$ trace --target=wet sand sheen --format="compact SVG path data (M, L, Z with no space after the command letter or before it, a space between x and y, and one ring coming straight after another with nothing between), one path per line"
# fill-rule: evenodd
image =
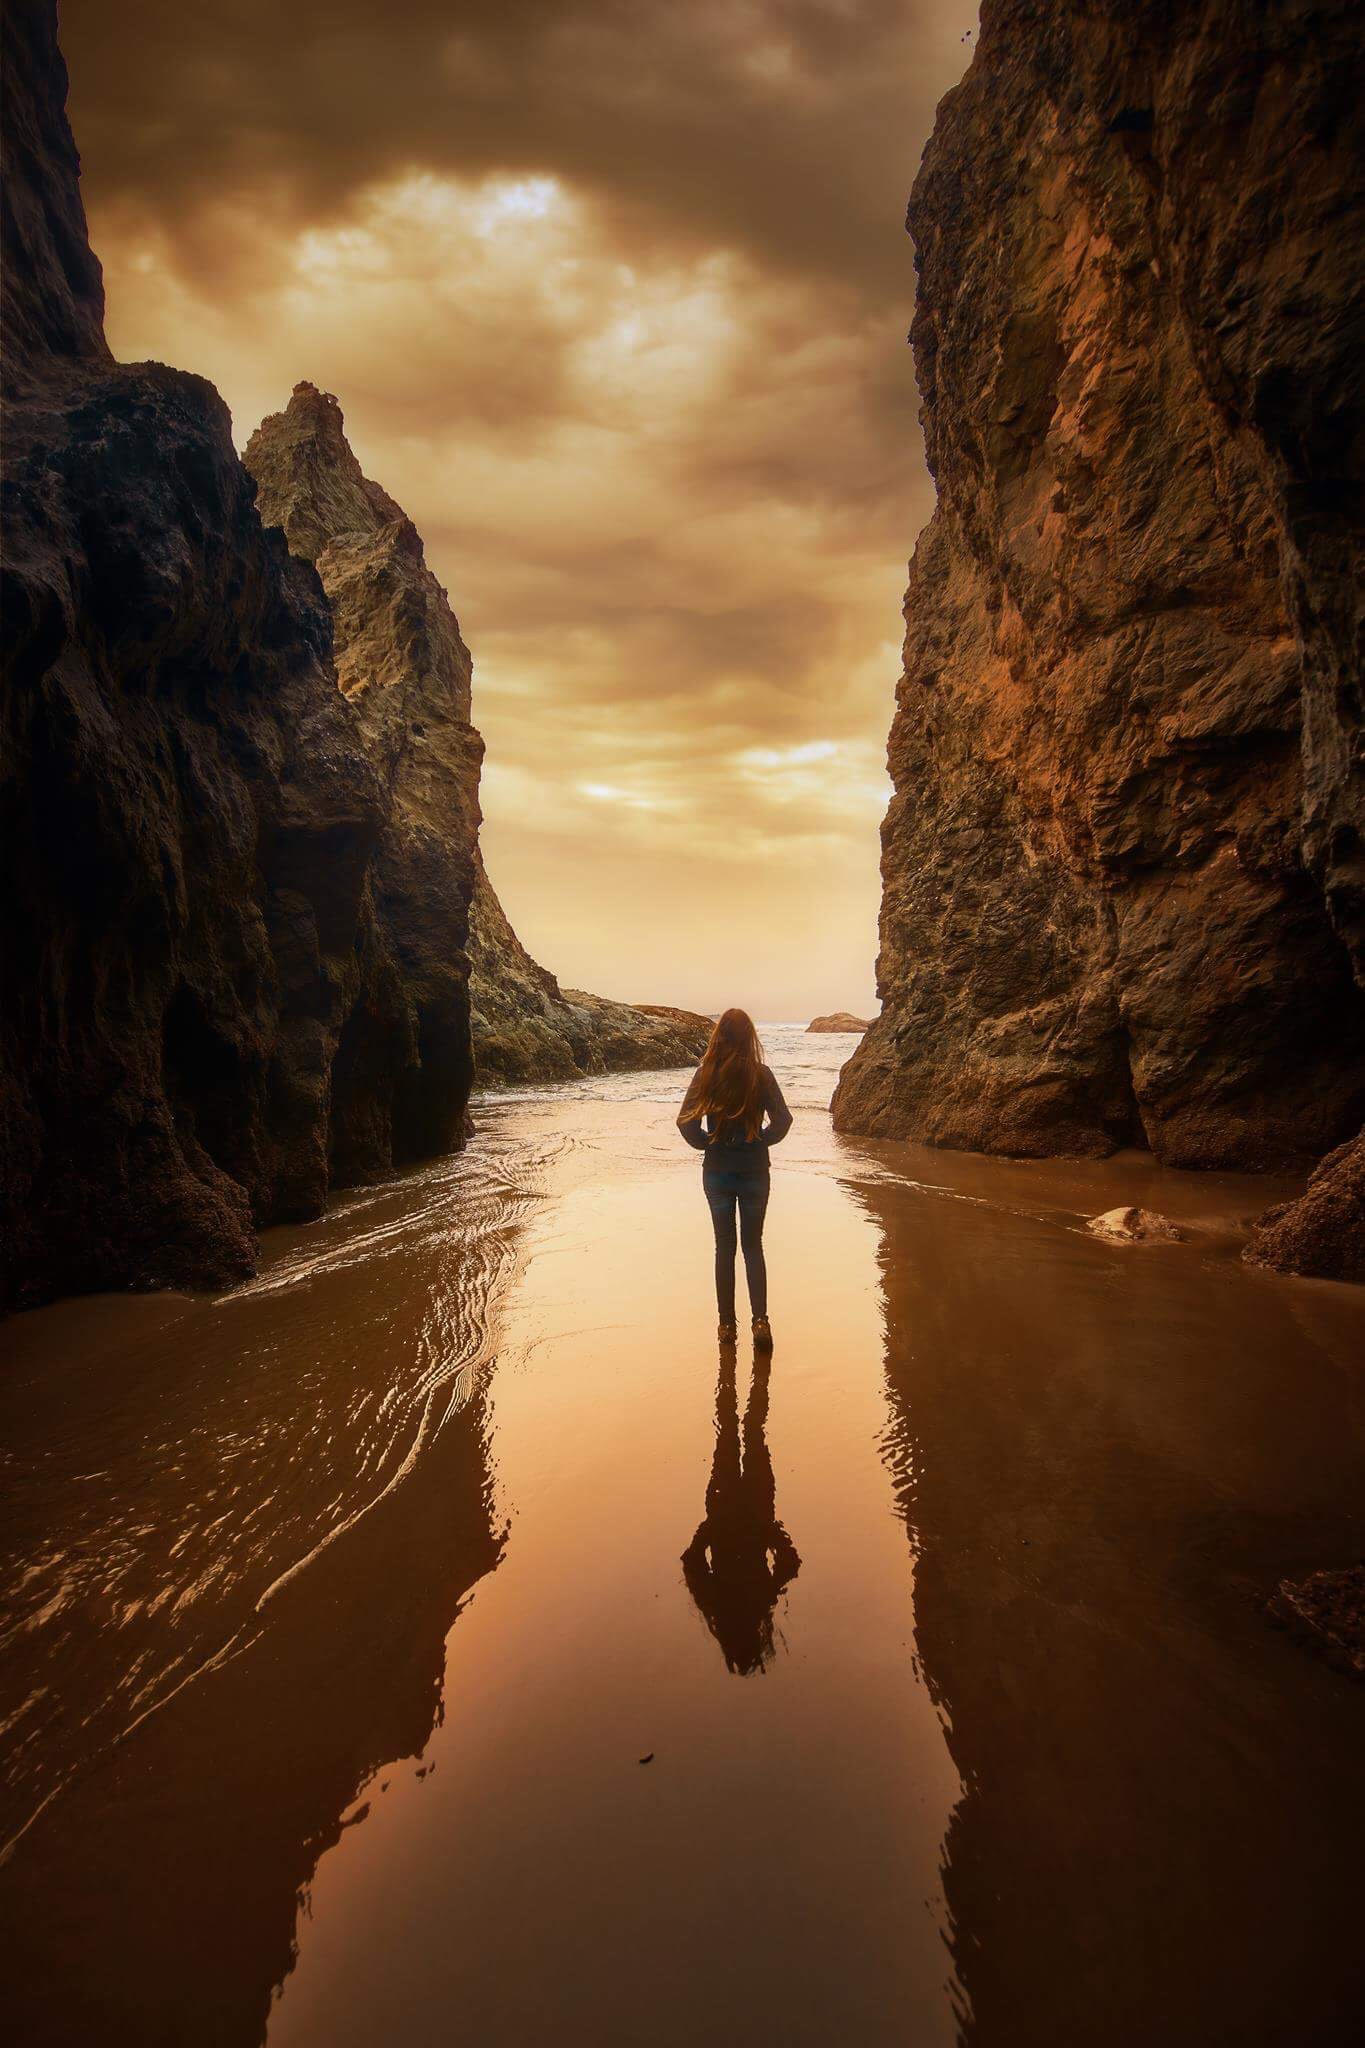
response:
M679 1561L703 1519L715 1437L716 1361L706 1259L709 1226L692 1160L629 1163L625 1122L596 1139L613 1167L566 1193L529 1238L526 1270L506 1313L490 1407L511 1519L506 1557L449 1642L446 1721L423 1757L435 1776L396 1784L318 1869L298 1961L270 2029L272 2043L439 2038L454 2012L470 2038L695 2041L722 2008L732 2039L875 2039L886 2015L915 2010L926 2041L954 2038L937 1913L939 1844L959 1787L932 1703L913 1671L911 1584L877 1440L886 1428L872 1224L832 1178L791 1169L780 1183L770 1265L780 1340L766 1425L779 1514L802 1561L775 1615L780 1642L763 1672L738 1677L690 1596Z
M1028 1168L835 1141L821 1109L844 1044L777 1034L771 1047L798 1121L777 1162L768 1236L777 1350L768 1386L718 1384L706 1214L694 1161L671 1131L672 1083L642 1076L487 1104L467 1158L361 1199L314 1231L277 1236L261 1283L221 1303L82 1302L22 1319L8 1401L28 1523L68 1559L69 1599L17 1645L21 1690L96 1708L82 1730L41 1704L17 1761L16 1814L59 1785L0 1873L10 1937L26 1955L19 2016L26 2038L244 2043L608 2042L1329 2041L1363 1994L1351 1936L1351 1860L1363 1821L1357 1692L1264 1626L1256 1600L1279 1573L1359 1554L1365 1305L1353 1291L1250 1274L1231 1261L1229 1220L1267 1200L1265 1185L1162 1174L1144 1161ZM1077 1215L1127 1199L1149 1200L1201 1224L1191 1245L1122 1251L1086 1238ZM99 1563L110 1530L136 1532L143 1604L121 1632L106 1617L128 1563ZM99 1387L125 1446L82 1507L86 1451L110 1433ZM244 1442L219 1529L201 1495ZM146 1438L176 1445L172 1472L138 1463ZM161 1705L110 1748L148 1682ZM59 1413L57 1476L45 1481L45 1451ZM174 1367L193 1376L178 1428ZM175 1693L173 1656L200 1674Z

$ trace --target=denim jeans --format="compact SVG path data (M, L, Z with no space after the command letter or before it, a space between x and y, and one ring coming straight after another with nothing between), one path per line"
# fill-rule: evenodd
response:
M735 1294L736 1216L738 1212L738 1241L743 1251L751 1314L756 1317L767 1314L767 1286L762 1234L770 1187L769 1175L708 1165L703 1175L703 1186L711 1213L715 1237L715 1279L719 1320L732 1324L735 1319Z

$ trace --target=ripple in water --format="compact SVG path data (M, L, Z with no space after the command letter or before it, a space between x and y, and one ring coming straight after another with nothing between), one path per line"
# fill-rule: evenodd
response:
M197 1673L250 1638L259 1610L400 1481L453 1413L463 1406L490 1351L490 1313L514 1265L517 1228L540 1200L544 1170L564 1141L532 1132L512 1141L491 1132L468 1152L346 1199L316 1226L271 1234L261 1275L217 1299L103 1297L59 1304L12 1323L14 1359L1 1398L6 1429L3 1571L9 1591L0 1633L0 1725L5 1733L3 1840L11 1843L78 1765L124 1735ZM130 1347L129 1325L142 1323L143 1341Z

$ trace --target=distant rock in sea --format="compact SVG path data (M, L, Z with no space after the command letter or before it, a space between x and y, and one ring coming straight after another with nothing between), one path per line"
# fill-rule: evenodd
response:
M870 1020L859 1018L851 1014L841 1012L813 1018L806 1028L808 1033L865 1033L870 1027Z

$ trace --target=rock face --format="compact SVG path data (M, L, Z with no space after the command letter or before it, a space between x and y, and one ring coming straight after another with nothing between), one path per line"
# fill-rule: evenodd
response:
M284 531L291 553L316 567L332 608L338 680L359 717L362 736L393 806L377 849L375 899L380 922L416 993L418 1030L439 1046L470 1043L480 1081L557 1080L610 1069L678 1066L701 1053L710 1021L560 990L556 978L525 953L502 909L477 851L477 784L483 743L469 722L472 664L445 592L425 562L422 542L410 520L380 486L367 479L347 441L338 400L305 382L298 384L285 411L267 418L249 440L244 459L257 484L261 516ZM441 1121L449 1143L469 1090L470 1054L433 1073L426 1057L419 1072L431 1092L413 1107L420 1118Z
M261 525L252 482L232 449L227 410L207 382L156 364L116 366L104 342L101 272L88 248L53 8L32 4L5 13L5 666L0 784L0 848L7 884L0 916L0 1302L30 1301L77 1288L216 1282L250 1270L256 1225L319 1213L329 1185L448 1141L461 1123L468 1043L442 1032L449 977L428 1001L425 963L395 904L388 857L395 831L390 791L372 764L358 715L335 685L330 615L316 576Z
M849 1013L833 1013L811 1019L807 1027L807 1033L865 1033L870 1027L870 1020L858 1018Z
M1311 1176L1305 1194L1297 1201L1271 1209L1260 1219L1243 1254L1247 1262L1279 1271L1319 1277L1365 1282L1365 1138L1365 1134L1331 1152Z
M447 1149L458 1142L473 1075L469 1014L468 922L479 823L478 784L483 743L470 722L471 661L443 588L427 565L420 536L394 500L365 477L346 439L338 400L306 382L298 384L285 411L267 418L251 437L245 454L263 521L283 530L291 554L316 568L331 607L338 684L355 711L364 745L389 802L375 851L373 889L378 925L398 969L419 1061L406 1068L394 1108L394 1152L401 1158ZM344 1038L336 1065L334 1122L349 1170L366 1172L386 1135L373 1127L374 1077L393 1056L380 1020L358 1015Z
M833 1106L839 1128L1009 1154L1100 1154L1136 1141L1177 1166L1301 1168L1358 1128L1365 1103L1365 858L1361 721L1361 516L1365 439L1365 194L1358 115L1363 16L1348 2L1175 5L988 0L968 77L943 103L909 206L920 284L912 338L938 505L911 564L905 656L889 750L895 792L884 829L879 1018L845 1070Z
M618 1003L580 991L561 989L556 977L532 959L517 938L479 860L470 925L471 989L476 1060L480 1082L493 1084L566 1079L603 1071L658 1069L686 1065L699 1059L710 1035L711 1019L695 1013L659 1006Z

